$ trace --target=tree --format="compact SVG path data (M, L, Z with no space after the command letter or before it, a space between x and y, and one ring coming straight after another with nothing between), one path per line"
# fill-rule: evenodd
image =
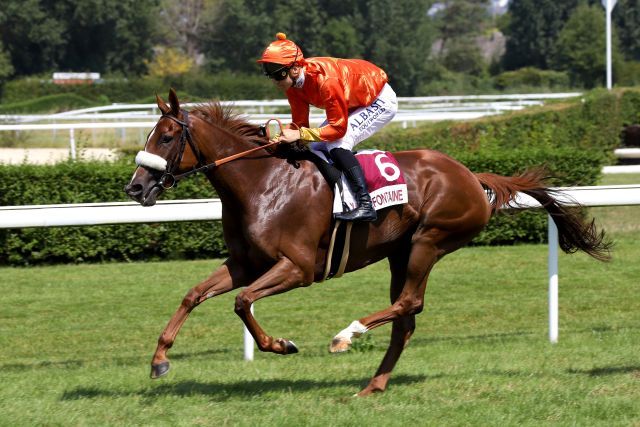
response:
M206 22L200 39L201 43L200 48L206 55L207 66L210 71L230 70L236 72L257 72L258 68L255 62L266 42L273 39L275 34L279 29L274 29L269 13L270 6L264 2L257 0L223 0L220 7L221 13L215 19L210 16Z
M5 51L3 47L1 40L0 43L0 89L2 84L14 71L12 64L11 64L9 55Z
M432 0L398 0L391 2L380 0L282 0L271 4L255 0L222 0L221 13L216 20L207 24L207 30L203 32L202 49L206 52L209 69L214 71L223 70L254 73L259 71L256 60L267 44L274 39L275 33L281 31L300 46L305 56L331 56L364 58L372 61L387 71L396 90L402 94L411 94L423 74L432 39L432 26L426 12Z
M66 44L59 66L63 69L108 72L118 71L125 74L138 75L146 71L145 61L151 58L153 42L157 31L162 31L161 27L156 29L154 17L158 14L159 0L69 0L59 1L67 6L67 16L61 18L67 23Z
M363 31L363 38L366 49L363 57L370 60L385 70L389 76L391 84L399 95L409 96L414 94L425 73L427 61L429 57L433 36L434 27L427 15L428 8L431 2L426 0L413 1L409 0L397 0L391 3L385 0L369 0L364 22L366 26Z
M347 58L354 58L361 57L363 53L362 44L358 30L352 24L352 19L346 15L341 17L330 18L323 29L324 35L324 50L331 56Z
M180 50L175 48L165 48L156 53L153 61L147 64L149 75L157 77L178 76L189 72L193 67L194 61Z
M488 20L487 4L488 0L449 0L442 3L443 7L441 11L435 15L436 19L438 34L441 42L439 50L442 55L451 41L469 40L480 34Z
M164 28L171 29L171 31L160 31L160 38L159 42L164 46L168 46L182 51L191 58L194 63L199 63L201 59L201 54L200 49L202 34L208 22L215 22L218 18L221 12L222 0L184 0L178 2L174 0L162 0L160 14L160 25Z
M507 38L505 54L503 58L504 69L512 70L527 66L543 69L548 69L553 56L553 48L557 37L572 12L581 0L512 0L509 6L509 18L506 33Z
M476 38L481 35L489 21L489 17L487 9L487 0L450 0L442 3L443 8L435 17L439 40L438 58L446 68L452 71L476 75L481 73L484 67L484 62Z
M25 75L38 73L55 68L60 58L62 49L66 43L65 34L68 24L59 18L62 13L62 6L56 2L41 2L37 0L3 0L3 5L0 9L0 33L1 39L9 56L16 75Z
M599 5L590 6L583 4L577 8L561 31L556 44L553 62L555 69L567 71L571 78L573 84L581 84L588 88L602 85L605 77L606 58L604 53L606 48L604 11ZM619 65L621 61L617 39L614 35L612 42L612 55L614 64Z
M621 49L628 60L640 61L640 0L619 0L612 14L612 19L616 28L619 37Z
M154 17L157 13L158 0L60 0L56 1L40 0L3 0L3 7L0 16L0 34L11 59L16 75L27 75L57 70L91 71L104 72L118 71L128 74L139 74L145 71L144 60L150 58L152 42L154 35Z

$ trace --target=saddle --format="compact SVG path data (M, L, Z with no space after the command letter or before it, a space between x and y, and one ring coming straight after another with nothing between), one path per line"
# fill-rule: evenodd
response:
M378 210L389 206L407 203L408 199L407 187L402 173L395 159L391 153L378 150L364 150L355 154L364 172L374 208ZM313 162L334 192L333 214L356 208L356 201L341 171L332 164L332 160L326 153L313 151L306 146L288 146L286 157L289 162L298 167L298 160L307 160ZM334 221L324 274L322 280L340 277L344 272L349 255L350 233L354 222Z
M406 184L401 170L393 155L389 152L377 150L362 150L357 152L356 156L365 175L368 190L371 196L374 208L378 210L395 205L408 203L408 194ZM339 213L355 208L357 204L342 172L333 165L333 161L326 152L313 151L306 147L295 147L289 146L289 149L284 157L297 168L299 160L308 160L315 164L318 169L334 192L333 214Z

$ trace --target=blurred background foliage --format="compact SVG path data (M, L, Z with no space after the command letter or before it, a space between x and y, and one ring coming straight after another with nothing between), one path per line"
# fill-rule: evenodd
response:
M365 58L385 68L398 95L408 96L578 89L589 89L604 85L605 14L599 0L440 0L282 0L274 3L255 0L114 0L4 0L0 15L0 103L9 104L37 96L74 92L94 102L128 102L152 95L156 91L163 93L171 85L199 100L220 97L228 99L269 98L281 96L262 78L255 60L279 30L300 45L305 55ZM614 85L620 86L638 85L640 74L640 0L619 0L613 12ZM99 91L73 86L55 88L51 81L52 71L100 72ZM102 92L102 99L92 93Z

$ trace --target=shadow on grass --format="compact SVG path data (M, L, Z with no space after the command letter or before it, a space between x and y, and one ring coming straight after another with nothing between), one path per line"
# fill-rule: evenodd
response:
M67 391L62 394L60 400L66 401L83 399L104 398L139 397L149 400L153 400L167 396L187 397L200 395L207 396L217 401L224 401L239 397L243 398L278 392L303 392L340 387L345 387L353 388L354 393L365 387L368 382L354 379L336 380L318 380L306 379L296 380L274 379L254 380L240 381L228 383L218 382L183 381L171 384L162 384L156 387L145 388L135 391L124 391L95 387L82 387ZM397 385L404 385L423 382L428 379L432 379L439 376L413 375L400 375L391 378L390 387Z
M590 369L568 369L567 373L568 372L572 374L582 374L594 377L598 377L602 376L622 374L630 373L636 376L640 377L640 365L636 365L634 366L609 366Z
M133 366L138 366L141 362L146 364L152 353L143 357L137 356L124 356L116 357L109 355L82 360L77 359L57 361L46 361L26 363L12 363L0 364L0 371L5 372L19 372L31 370L46 369L54 368L59 369L79 369L100 361L104 362L103 365ZM233 354L241 355L241 351L237 349L222 348L186 353L178 353L172 354L172 359L178 360L183 359L196 359L201 358L210 360L212 356L220 356L219 360L228 360L228 355Z
M81 360L68 360L64 361L46 361L30 363L9 363L0 365L0 370L4 372L20 372L35 369L48 369L52 368L61 369L74 369L83 367L86 363Z

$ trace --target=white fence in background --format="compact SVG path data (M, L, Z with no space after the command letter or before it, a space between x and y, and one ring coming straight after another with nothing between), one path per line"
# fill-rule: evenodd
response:
M124 141L124 129L144 129L151 130L155 125L159 117L154 115L154 121L96 122L96 117L92 118L94 122L77 123L17 124L0 124L0 131L18 131L69 130L69 150L71 159L77 159L76 136L75 131L81 129L119 129L123 130L122 137ZM407 127L410 122L414 127L418 121L469 120L491 115L500 114L501 111L495 109L484 111L457 111L441 112L417 111L399 112L392 120L392 122L401 123L403 128ZM292 121L290 114L263 114L259 115L248 116L248 121L255 124L262 124L272 118L277 118L284 122ZM325 120L325 115L312 114L309 118L311 124L318 125ZM145 143L140 132L141 144Z
M0 207L0 228L11 228L114 224L182 221L221 220L221 202L217 199L199 199L194 200L160 201L153 207L143 207L133 202L104 203L64 205L12 206ZM577 203L586 206L607 206L640 205L640 185L628 185L562 188L560 200L565 204L570 205ZM552 343L558 342L558 232L554 222L549 217L549 254L548 258L549 288L549 338ZM253 340L245 327L244 352L246 360L253 360ZM526 208L540 208L539 202L521 193L516 200Z
M503 110L518 109L534 105L541 105L544 100L555 99L564 99L582 96L580 92L563 93L492 95L451 96L415 97L398 97L399 110L421 108L426 108L430 110L445 111L460 109L480 111L489 110ZM0 122L23 123L37 121L59 121L73 119L93 120L98 119L127 119L136 118L157 119L159 112L156 104L114 104L105 106L87 108L47 115L0 115ZM264 114L266 109L289 107L288 101L284 99L276 99L274 100L249 100L219 101L224 106L230 106L240 111L255 112L259 114ZM203 103L185 103L182 107L189 108L195 107Z
M602 173L607 174L623 174L640 173L640 165L618 165L614 166L606 166L602 168ZM640 159L640 148L619 148L614 150L614 155L619 159Z
M619 148L614 150L614 153L617 158L626 159L633 159L640 158L640 148Z
M158 119L159 113L156 104L116 104L108 106L87 108L50 115L0 115L0 131L7 131L68 130L71 158L76 159L75 131L82 129L120 129L124 138L125 129L151 129ZM468 120L543 104L543 100L554 99L563 99L581 96L579 92L564 93L496 95L455 96L427 97L399 97L399 110L393 122L401 124L403 128L423 121ZM277 118L283 121L291 121L291 115L274 112L265 114L266 108L270 110L288 108L287 99L263 100L222 101L223 105L232 106L239 111L245 111L250 122L258 124L263 123L270 118ZM325 114L315 108L311 110L310 123L317 126L325 120ZM185 107L190 108L201 104L195 103L185 103Z

